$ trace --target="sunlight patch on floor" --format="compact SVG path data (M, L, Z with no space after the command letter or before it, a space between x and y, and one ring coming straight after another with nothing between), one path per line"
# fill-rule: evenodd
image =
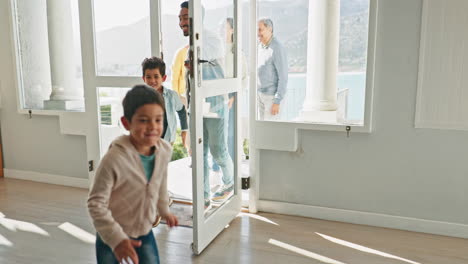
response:
M1 217L3 218L0 218L0 225L4 226L7 229L11 231L16 232L17 230L34 233L39 234L45 236L50 236L48 232L43 229L32 223L21 221L10 219L5 217Z
M280 241L273 239L271 239L267 242L271 244L285 249L296 253L328 264L347 264L336 260L317 254L307 250L302 249Z
M237 216L237 217L242 216L246 216L258 220L271 224L279 226L277 223L272 221L267 218L256 214L246 213L239 213Z
M58 228L78 239L86 243L93 244L94 244L96 240L96 236L91 234L88 232L68 222L66 222L58 226Z
M393 255L380 251L370 248L366 247L353 243L343 240L329 236L319 233L315 232L317 234L325 239L337 244L338 244L351 248L364 252L377 255L384 257L398 260L413 264L419 264L421 263L410 260L406 259Z
M13 245L13 243L11 242L6 238L0 234L0 246L5 246L12 247Z

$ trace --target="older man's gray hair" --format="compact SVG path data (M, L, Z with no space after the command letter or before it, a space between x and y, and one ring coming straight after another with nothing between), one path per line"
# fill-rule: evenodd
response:
M273 33L273 21L269 18L262 18L257 21L263 23L265 27L270 28Z

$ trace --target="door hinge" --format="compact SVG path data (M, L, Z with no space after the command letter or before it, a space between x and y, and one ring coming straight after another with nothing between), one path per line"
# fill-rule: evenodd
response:
M245 177L247 178L241 178L241 186L242 190L248 190L250 187L250 177Z
M92 160L88 161L88 168L89 172L93 171L94 169L94 162L95 161Z

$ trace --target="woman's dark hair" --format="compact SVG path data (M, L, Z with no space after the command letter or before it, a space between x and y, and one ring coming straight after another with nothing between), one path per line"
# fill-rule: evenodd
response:
M234 19L231 17L227 17L226 20L226 25L227 23L230 27L230 28L234 30ZM231 41L233 44L231 48L231 52L233 53L235 52L234 35L234 31L231 35Z
M226 23L229 24L230 28L234 30L234 21L232 17L228 17L227 19L226 17ZM232 33L231 36L231 41L234 42L234 33Z

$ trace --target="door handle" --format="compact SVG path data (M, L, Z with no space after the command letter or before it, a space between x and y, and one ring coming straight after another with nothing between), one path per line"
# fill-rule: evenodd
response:
M201 87L201 67L199 66L202 60L200 59L199 59L201 54L200 47L199 45L196 50L197 52L197 59L198 57L197 61L198 65L197 69L198 81L198 87Z
M217 65L212 61L205 60L201 59L198 59L198 64L205 63L207 63L213 66Z

